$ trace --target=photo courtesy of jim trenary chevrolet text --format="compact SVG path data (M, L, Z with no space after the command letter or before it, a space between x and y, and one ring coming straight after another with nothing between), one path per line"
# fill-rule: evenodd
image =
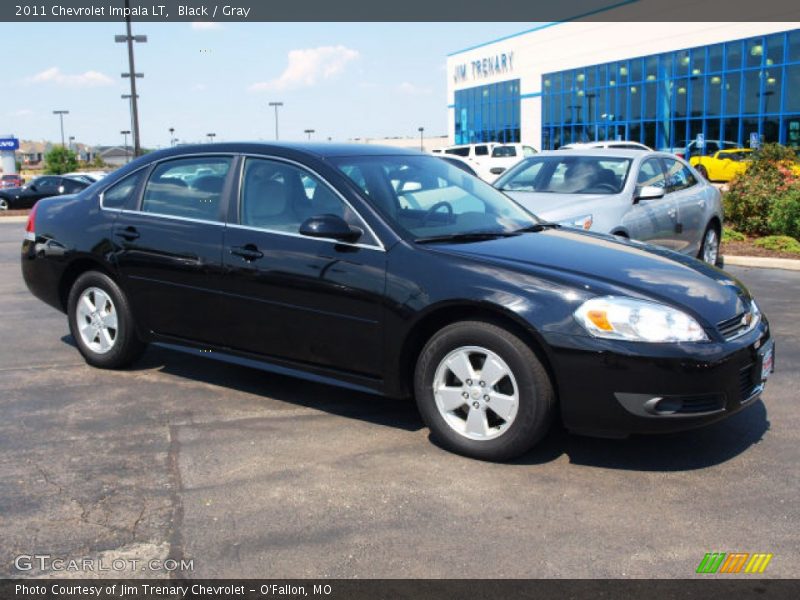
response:
M16 0L0 6L0 324L0 599L430 598L796 598L800 593L800 394L800 321L800 6L788 0L505 0L460 2L324 0Z

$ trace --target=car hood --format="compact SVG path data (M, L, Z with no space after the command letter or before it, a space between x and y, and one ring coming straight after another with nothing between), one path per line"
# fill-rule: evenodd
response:
M571 217L583 216L595 212L606 203L614 200L618 196L606 194L573 194L545 193L514 191L504 193L533 213L546 220L557 221Z
M24 191L24 188L19 186L14 186L16 187L8 187L0 188L4 194L7 194L18 195Z
M550 229L540 232L476 242L438 244L434 247L440 251L485 261L553 279L559 278L579 284L584 289L599 294L630 295L650 299L688 310L712 327L745 311L750 305L750 294L740 282L728 274L702 262L665 249L632 241L619 240L613 236L566 229Z

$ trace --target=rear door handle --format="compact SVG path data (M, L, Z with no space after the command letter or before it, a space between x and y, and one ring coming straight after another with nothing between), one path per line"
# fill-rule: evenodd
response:
M264 255L255 244L248 244L244 246L235 246L230 249L231 254L238 256L249 262L262 258Z
M128 241L132 241L138 239L140 235L134 226L128 226L123 228L121 227L116 229L115 235L124 239Z

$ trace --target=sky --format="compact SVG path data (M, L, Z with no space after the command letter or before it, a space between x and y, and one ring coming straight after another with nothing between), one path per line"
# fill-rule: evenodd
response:
M142 145L151 148L168 145L172 126L180 142L206 141L206 133L216 132L216 140L274 140L274 111L267 103L281 100L279 123L281 140L306 140L305 129L315 129L314 139L344 141L357 137L418 136L418 127L424 127L426 136L447 134L446 54L526 29L535 24L524 23L133 23L133 34L147 34L149 42L135 46L136 70L145 76L137 80ZM12 134L21 139L59 141L59 121L53 110L70 110L64 118L65 135L90 145L122 144L121 130L130 129L129 104L119 96L130 92L128 81L119 75L128 70L126 45L114 43L114 34L124 34L124 23L0 23L2 46L15 49L1 67L5 93L0 100L0 134Z

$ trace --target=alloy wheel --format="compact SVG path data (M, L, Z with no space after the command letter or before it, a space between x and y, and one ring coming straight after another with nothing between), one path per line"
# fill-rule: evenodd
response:
M97 287L90 287L83 291L78 301L76 309L76 318L78 330L84 344L92 351L98 354L105 354L113 348L117 340L118 334L118 320L117 311L109 294Z
M479 346L458 347L443 358L436 370L433 383L433 391L437 409L450 428L462 436L472 440L483 441L494 439L504 434L516 418L519 406L519 390L514 374L506 362L495 352Z
M717 263L719 251L719 238L715 229L711 226L706 232L703 243L703 259L706 263L714 265Z

